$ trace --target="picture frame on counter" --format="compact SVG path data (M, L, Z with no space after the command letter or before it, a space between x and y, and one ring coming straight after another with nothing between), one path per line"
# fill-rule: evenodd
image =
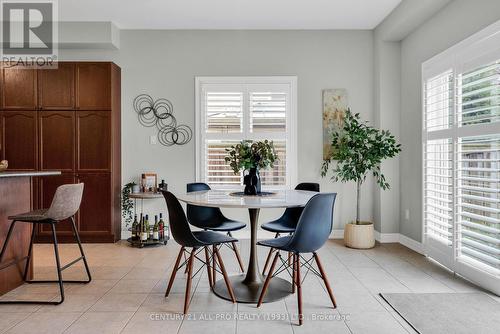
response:
M157 174L155 173L143 173L141 176L141 184L143 192L156 192L157 190Z

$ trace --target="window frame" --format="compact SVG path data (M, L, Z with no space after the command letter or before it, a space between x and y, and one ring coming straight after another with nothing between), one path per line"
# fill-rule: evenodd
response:
M288 85L289 93L289 105L286 116L286 129L284 139L286 143L286 184L283 186L263 186L263 189L270 190L289 189L295 186L297 182L297 164L298 160L297 143L297 76L195 76L195 156L196 182L205 182L205 176L202 169L204 164L202 156L204 150L202 146L207 137L212 137L211 135L207 136L207 132L203 131L204 125L204 119L202 101L203 87L210 84L223 85L260 85L277 84ZM230 133L220 137L221 140L227 139L240 140L245 139L256 140L265 136L268 140L281 140L283 136L269 133L251 133L249 129L245 129L245 123L249 125L250 109L249 110L247 91L243 99L243 118L247 118L247 122L242 121L243 127L241 133ZM216 189L240 190L240 187L230 186L217 186ZM218 136L215 133L213 137Z
M421 146L422 160L421 185L422 241L425 253L433 257L452 270L493 291L498 292L498 277L486 266L465 256L460 256L460 203L458 199L459 183L459 145L461 139L483 136L492 136L500 134L500 122L465 125L460 124L461 100L462 96L460 82L462 75L481 66L498 61L500 57L500 20L450 48L422 63L421 74L421 95L422 137ZM452 223L452 243L449 254L438 248L433 247L433 243L427 235L425 190L426 182L426 169L425 150L427 141L449 138L452 142L452 173L453 177L452 196L453 200ZM452 102L452 117L453 121L448 128L429 131L426 127L426 82L434 77L442 74L451 70L453 79Z

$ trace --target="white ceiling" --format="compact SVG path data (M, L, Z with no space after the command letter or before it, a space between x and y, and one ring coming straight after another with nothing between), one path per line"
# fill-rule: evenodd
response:
M113 21L120 29L374 29L402 0L83 0L60 0L59 5L59 21Z

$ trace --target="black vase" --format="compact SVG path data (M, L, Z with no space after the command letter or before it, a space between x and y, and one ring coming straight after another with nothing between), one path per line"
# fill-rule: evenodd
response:
M261 182L259 172L257 168L251 168L248 172L248 174L244 176L244 186L245 184L244 193L246 195L256 195L261 193Z

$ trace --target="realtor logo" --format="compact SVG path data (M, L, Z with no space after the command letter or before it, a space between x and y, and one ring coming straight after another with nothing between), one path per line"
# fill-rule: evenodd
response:
M56 2L48 0L44 1L39 1L33 0L29 2L6 0L1 0L2 20L2 61L7 62L22 63L29 66L51 66L57 57L56 48L54 47L57 36L57 10Z

